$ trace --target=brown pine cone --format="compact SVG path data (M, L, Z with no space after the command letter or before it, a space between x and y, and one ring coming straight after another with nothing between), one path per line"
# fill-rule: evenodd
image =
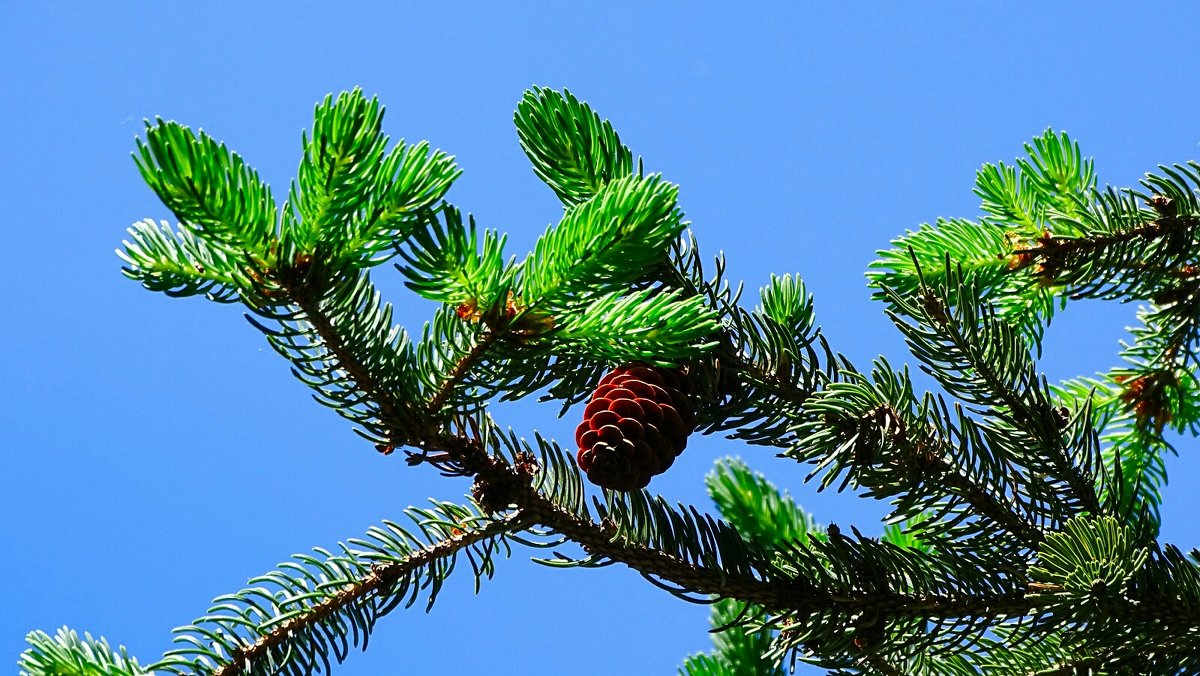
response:
M694 427L694 417L690 401L691 383L680 370L657 367L638 362L631 362L617 367L602 378L585 410L583 422L576 429L577 461L593 484L619 491L630 491L644 488L652 477L667 470L686 446L687 439Z

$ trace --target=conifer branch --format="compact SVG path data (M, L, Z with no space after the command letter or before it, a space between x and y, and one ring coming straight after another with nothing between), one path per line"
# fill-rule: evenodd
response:
M560 565L594 566L623 563L682 599L727 602L738 612L721 625L751 626L758 635L738 650L773 669L787 653L838 669L868 669L875 673L968 673L975 664L1035 675L1144 667L1157 673L1194 672L1200 614L1200 553L1158 546L1143 521L1157 506L1164 427L1200 429L1193 364L1200 331L1200 278L1196 260L1200 164L1168 167L1141 182L1156 194L1096 189L1093 168L1065 134L1043 133L1016 167L985 166L976 184L988 217L949 220L906 234L869 275L922 367L962 404L915 392L907 370L895 371L881 358L869 377L830 349L815 321L811 297L798 277L773 275L754 311L744 310L719 257L709 282L677 202L677 187L643 171L607 121L569 94L540 88L526 95L516 114L521 143L540 175L568 208L520 264L505 256L503 236L477 227L442 199L458 172L451 158L422 144L386 150L381 107L356 90L320 104L297 180L281 210L255 172L217 140L171 122L151 124L135 158L147 182L181 221L178 232L146 222L131 229L126 274L154 291L245 303L278 328L256 324L304 382L384 450L408 445L410 462L473 478L472 505L408 511L424 533L417 536L391 524L333 554L300 555L236 594L219 597L207 615L177 631L180 647L151 668L225 676L267 670L311 671L365 642L377 619L427 588L431 601L463 553L479 578L491 575L493 547L580 545L585 556L557 554ZM673 418L641 380L595 389L580 439L604 436L613 463L668 466L690 433L723 431L813 465L822 485L866 487L865 496L893 502L892 522L882 540L819 525L741 466L714 480L725 521L636 489L646 483L607 483L584 460L596 449L580 440L580 458L539 437L540 455L513 431L502 433L486 414L486 402L544 391L568 404L582 401L606 365L632 360L676 368L695 400L672 400ZM1123 356L1133 368L1111 372L1102 388L1079 382L1052 393L1032 354L1057 306L1079 297L1147 299L1156 303ZM411 290L442 304L415 351L364 271L397 254ZM25 664L108 663L137 672L103 642L34 635ZM653 412L684 430L649 428ZM584 474L610 491L597 497L586 489Z
M315 627L332 615L351 605L360 604L372 594L385 593L399 581L439 559L448 558L473 545L505 533L521 530L527 525L527 518L522 512L515 512L501 520L494 521L481 528L470 530L415 551L403 560L373 565L367 575L344 587L331 597L280 623L251 644L232 652L227 663L212 672L212 676L237 676L248 673L255 673L255 663L299 634Z
M937 324L975 373L986 385L990 393L997 397L1005 410L1021 428L1030 432L1036 441L1048 451L1047 458L1053 464L1045 473L1062 479L1081 508L1091 514L1099 514L1101 508L1095 485L1084 476L1080 467L1072 460L1054 423L1054 414L1047 400L1040 396L1039 385L1034 379L1023 384L1028 388L1023 392L1015 391L998 370L1002 366L993 363L980 353L982 347L977 339L967 335L958 319L947 312L936 310L942 301L928 290L925 296L926 316Z
M501 337L503 332L499 330L491 329L485 331L480 335L478 340L467 353L463 355L442 380L434 394L425 406L425 413L430 416L436 416L461 381L485 354Z
M1043 536L1043 532L1016 512L1011 504L1003 501L992 491L987 490L965 474L952 467L940 458L934 458L929 465L929 470L940 477L945 486L953 489L981 515L986 517L1016 536L1029 548L1035 549Z
M801 604L804 597L803 586L780 580L763 579L746 575L730 575L727 571L695 565L679 559L665 552L626 540L614 540L612 530L604 525L568 512L537 492L529 490L521 501L522 509L544 526L552 529L578 543L591 555L604 557L623 563L644 575L653 575L700 594L736 598L774 608L791 608Z
M888 434L895 448L899 449L906 462L916 471L938 477L931 483L939 483L952 489L981 515L989 519L1016 536L1029 548L1035 549L1043 536L1042 531L1017 511L1015 505L1004 499L1004 495L983 485L945 460L949 455L944 449L945 441L935 437L911 440L902 417L891 406L884 405L881 409L893 423L888 428Z
M344 369L358 391L378 405L383 418L380 422L386 427L389 433L389 441L410 440L414 432L406 422L413 418L410 407L380 386L376 378L346 345L330 316L323 311L318 297L300 289L285 287L285 290L321 339L325 347L336 359L340 367Z
M1193 228L1200 224L1200 217L1190 216L1164 216L1130 229L1113 233L1101 233L1080 237L1044 235L1036 239L1036 247L1013 250L1022 267L1039 262L1034 274L1053 282L1061 270L1065 268L1070 257L1076 255L1094 253L1119 244L1126 244L1139 239L1148 241L1170 236L1181 230Z
M613 541L612 534L604 526L565 511L532 490L519 503L519 508L541 524L579 543L590 553L621 562L646 575L654 575L696 592L756 603L774 611L793 611L806 614L826 611L869 614L908 615L931 619L949 619L985 616L992 617L1022 616L1034 606L1023 593L1007 596L985 597L961 597L884 592L876 596L831 594L820 590L803 580L777 580L729 575L727 571L686 563L659 550L626 541Z
M779 365L770 363L760 359L756 360L744 354L734 354L730 352L723 352L719 355L722 367L747 374L755 383L767 386L774 397L790 404L797 410L801 409L812 395L814 390L798 386L795 381L784 376L780 371Z
M477 486L482 484L511 497L516 510L533 521L579 544L590 554L623 563L644 575L652 575L696 593L736 599L757 604L777 612L817 613L822 611L842 613L876 613L932 619L950 619L976 617L1008 617L1025 615L1034 605L1024 594L967 596L928 594L908 594L886 590L878 594L834 594L820 589L804 579L790 579L765 571L759 576L731 574L728 570L690 563L663 551L623 538L616 538L611 524L599 523L565 509L538 491L502 457L488 453L475 439L459 436L430 441L450 456L463 462L465 471L476 475Z

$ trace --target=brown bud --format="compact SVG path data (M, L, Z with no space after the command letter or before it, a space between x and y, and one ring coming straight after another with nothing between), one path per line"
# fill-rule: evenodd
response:
M1173 200L1163 195L1153 195L1147 202L1161 217L1170 218L1177 216L1177 208Z

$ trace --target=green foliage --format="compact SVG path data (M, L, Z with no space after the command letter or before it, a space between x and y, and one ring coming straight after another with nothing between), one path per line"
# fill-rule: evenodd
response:
M438 204L460 172L451 157L439 151L430 153L426 142L410 146L401 141L387 152L388 137L382 133L383 110L375 97L368 101L358 89L334 98L330 95L316 107L311 138L303 137L304 157L298 171L298 185L293 185L288 201L299 217L285 219L284 240L298 254L322 253L331 259L344 259L356 268L388 260L396 242L404 240L421 222L422 213Z
M493 576L495 554L508 554L507 532L520 527L517 518L497 519L482 514L476 506L435 502L432 509L409 508L407 515L416 527L415 533L389 521L368 531L366 537L340 544L335 552L317 548L312 555L297 555L277 569L250 580L251 587L216 598L208 612L193 623L175 630L177 646L149 669L176 674L209 673L228 663L240 664L251 673L311 674L317 671L330 673L331 658L342 663L352 646L366 647L369 634L379 619L399 607L410 607L424 595L426 609L431 608L446 579L453 573L460 556L467 559L474 574L477 591L482 579Z
M633 173L632 152L622 144L610 123L564 89L562 93L546 88L535 88L526 92L518 106L514 118L521 144L532 163L535 173L553 189L561 201L568 207L586 201L596 195L605 184Z
M908 371L879 358L864 372L832 349L818 327L813 299L797 275L770 276L756 308L745 309L719 255L708 272L679 206L677 186L641 170L608 121L570 94L539 87L524 94L515 116L521 146L565 208L524 259L505 253L506 238L446 201L459 172L451 157L422 143L388 145L380 103L354 89L318 103L297 176L281 209L253 170L224 144L175 122L150 122L134 156L141 174L179 223L136 222L119 252L127 276L153 291L245 305L250 320L322 403L346 418L384 454L405 446L409 463L472 479L471 502L408 510L415 531L388 522L335 550L295 556L176 632L177 647L146 670L109 644L69 632L31 634L20 668L27 674L327 673L392 610L435 598L462 556L469 562L477 587L512 544L556 550L540 562L559 567L625 564L679 598L713 605L714 651L685 661L683 674L779 674L801 660L841 673L930 674L1021 673L1195 673L1200 670L1200 555L1156 542L1169 433L1200 433L1200 164L1162 166L1133 189L1098 188L1093 164L1067 135L1045 131L1013 165L985 165L975 177L982 217L941 219L898 237L867 272L876 296L939 391L919 392ZM739 460L719 462L706 483L722 519L645 491L591 491L568 449L535 433L532 444L490 418L490 404L539 394L569 407L587 398L611 365L635 360L679 369L692 384L697 433L722 433L808 464L818 489L851 489L892 506L881 538L819 526L789 498ZM1052 386L1038 369L1043 331L1063 305L1084 298L1146 302L1117 368ZM371 268L397 255L410 291L439 304L414 345L371 279Z
M774 550L786 544L807 545L810 539L825 540L824 529L817 526L812 516L798 507L790 497L783 495L760 473L754 473L742 460L726 459L717 463L713 471L706 476L707 489L722 515L743 537Z
M133 242L124 240L125 249L116 252L127 264L122 270L127 277L142 283L146 289L177 297L200 295L217 302L235 302L238 298L239 281L236 274L235 253L217 243L211 244L200 238L185 225L174 232L166 222L156 224L151 218L134 224L127 230Z
M404 329L392 323L392 305L382 302L379 293L364 275L350 282L332 287L321 302L306 303L304 307L286 306L261 308L254 313L273 327L248 314L248 319L263 333L271 347L292 363L295 376L314 390L314 398L360 426L358 431L371 441L389 444L424 425L424 414L409 402L421 394L419 360ZM397 394L406 399L401 401L362 396L363 389ZM324 308L319 317L314 317L317 307ZM336 343L325 337L337 335ZM354 364L348 363L353 354Z
M1091 431L1080 429L1080 466L1099 464L1093 482L1106 509L1144 527L1143 536L1152 539L1157 531L1159 488L1166 480L1162 454L1172 448L1160 435L1165 426L1194 432L1192 363L1196 323L1190 304L1192 283L1186 271L1197 183L1194 166L1162 167L1143 181L1144 190L1097 190L1093 164L1067 136L1047 132L1025 147L1029 155L1014 166L984 165L975 186L988 216L978 223L960 219L941 221L895 241L896 248L883 253L869 276L900 316L918 318L900 323L925 368L951 392L969 398L987 392L972 385L980 373L969 361L1010 368L996 373L1012 393L1042 394L1025 407L1028 420L1053 421L1047 406L1064 406L1075 428L1085 411L1099 437L1100 453L1089 452ZM1138 314L1144 325L1132 331L1136 340L1121 353L1131 368L1117 369L1099 379L1074 380L1053 388L1038 384L1029 352L1039 353L1043 328L1058 307L1079 298L1169 301L1161 307ZM982 315L999 342L982 343L966 323L962 343L980 347L978 359L953 361L960 348L935 338L939 331L919 328L946 320L951 329L963 313ZM1054 431L1043 425L1039 434L1049 446L1054 442ZM970 286L960 289L946 281L956 275Z
M1153 540L1159 528L1159 505L1161 501L1161 486L1166 483L1165 454L1174 451L1159 431L1139 422L1134 410L1125 404L1121 384L1113 380L1119 374L1105 374L1097 378L1080 378L1067 381L1054 388L1056 396L1076 407L1081 403L1089 403L1094 428L1104 430L1098 439L1102 444L1102 461L1111 478L1101 486L1100 498L1105 505L1104 511L1137 528L1140 541ZM1197 401L1193 396L1188 401Z
M915 231L908 231L905 236L892 241L894 248L878 252L881 257L869 266L868 277L876 288L884 285L895 294L907 297L918 295L924 285L936 285L947 270L947 259L954 261L954 269L972 273L981 299L990 296L1010 278L1005 261L1010 249L1006 228L1001 225L956 218L938 220L935 225L923 224ZM884 299L884 293L878 292L875 298ZM952 306L958 298L950 298Z
M652 496L644 491L627 493L605 491L604 501L595 503L596 517L615 526L613 540L644 549L664 553L671 558L699 568L719 570L727 577L764 577L769 580L795 581L793 576L770 564L770 550L757 543L749 541L727 523L702 513L695 507L682 504L672 506L660 496ZM687 586L643 573L650 582L685 600L706 604L708 597ZM560 556L558 563L564 566L597 567L612 564L611 556L599 553L591 553L576 559Z
M788 497L783 495L761 474L752 472L742 460L728 459L719 462L706 478L707 488L722 515L746 540L760 544L773 552L790 543L806 546L810 539L825 539L825 534L814 522L812 516L802 510ZM774 638L767 611L760 606L728 600L714 602L711 620L714 646L712 653L689 656L679 671L688 676L729 676L774 675L782 676L785 672L771 655Z
M814 311L812 295L807 293L803 282L798 276L786 275L780 276L772 275L769 285L761 290L762 313L780 327L786 330L786 335L794 337L810 335L814 328Z
M139 665L136 659L129 656L123 646L113 650L103 638L96 640L86 633L81 639L76 632L63 627L52 637L41 631L32 632L25 638L30 646L19 658L20 676L137 676L152 673Z
M683 297L677 292L663 292L651 289L642 289L625 294L613 293L600 297L580 313L567 316L554 337L566 342L565 349L578 350L596 361L611 363L642 361L669 367L716 344L710 339L719 327L715 312L709 309L699 297Z
M849 562L841 556L849 553L852 571L863 574L867 560L861 557L876 546L860 537L861 550L845 541L835 526L832 537L786 495L782 495L762 474L753 472L741 460L720 460L706 479L709 492L722 515L745 539L774 553L782 567L794 565L792 557L816 557L832 571ZM714 628L714 650L711 654L688 657L680 672L691 675L784 674L778 655L795 648L796 636L780 636L773 630L787 621L786 617L776 617L762 606L721 600L714 605L712 624ZM920 527L927 518L922 516L906 524L888 527L880 544L898 549L910 549L922 555L933 554L933 549L911 533L911 529ZM819 664L834 667L834 663L823 657L798 655ZM798 627L794 624L789 627L789 633L797 633ZM852 622L862 622L864 618L848 618ZM885 575L882 568L873 572ZM847 544L843 551L837 544Z
M407 286L425 298L453 305L469 304L473 308L490 308L500 301L512 285L512 265L505 262L503 251L506 237L492 231L484 231L481 243L473 217L465 227L460 212L448 206L438 214L430 214L427 227L414 231L407 246L399 252L408 265L396 267L408 278Z
M373 185L385 151L386 140L381 131L383 113L376 98L367 100L356 90L334 100L331 94L316 107L311 140L306 133L303 137L304 156L297 173L298 190L294 184L288 202L299 214L299 219L289 231L297 251L313 252L319 238L340 244L354 237L354 221L362 208L363 198Z
M1079 235L1082 231L1070 221L1095 193L1096 179L1092 160L1083 158L1080 148L1065 135L1048 130L1025 146L1027 157L1016 160L1015 166L986 164L977 173L975 191L987 216L978 221L959 218L938 220L934 226L926 224L892 242L894 249L879 251L881 258L871 264L868 275L874 286L888 288L902 296L914 296L923 284L939 285L948 260L975 280L975 300L994 303L997 315L1017 328L1039 348L1044 329L1067 299L1053 280L1013 273L1029 264L1027 250L1041 237L1048 234ZM945 300L955 306L960 300L953 295Z
M1078 603L1080 596L1090 595L1098 585L1116 590L1122 589L1146 560L1147 552L1135 546L1128 532L1112 516L1093 520L1077 518L1069 520L1062 531L1048 535L1039 552L1039 564L1030 569L1031 576L1039 582L1061 588L1066 596L1077 597L1063 604L1069 606Z
M536 243L534 251L522 262L520 294L529 303L563 307L581 294L604 293L625 287L643 275L645 269L664 262L667 247L677 239L685 227L676 208L678 188L655 175L647 177L627 177L613 180L602 187L588 200L568 209L558 225L549 229Z
M1088 424L1073 431L1063 411L1057 411L1047 382L1039 375L1026 345L1012 326L998 317L990 307L976 305L972 282L953 270L945 276L945 284L959 287L955 295L943 290L929 294L919 303L892 294L891 299L895 309L890 315L905 336L913 354L946 391L962 400L970 411L989 415L989 424L979 429L993 451L1005 452L1009 473L1025 471L1020 492L1030 496L1031 503L1045 505L1043 517L1059 525L1069 516L1081 511L1097 513L1096 485L1101 479L1098 454L1092 442L1093 433ZM960 302L948 309L946 299L954 295Z
M1025 145L1027 158L1017 159L1015 166L987 163L978 171L975 192L982 200L982 208L996 223L1020 225L1026 236L1039 234L1038 230L1060 223L1057 216L1074 213L1080 203L1090 198L1096 186L1094 161L1084 158L1078 144L1072 142L1066 133L1056 134L1049 129ZM1068 229L1064 234L1077 234Z
M1032 651L1021 645L1048 628L1063 657L1058 661L1105 667L1116 673L1129 673L1131 669L1146 673L1194 673L1200 663L1195 649L1200 646L1194 635L1196 601L1200 600L1200 571L1195 550L1186 558L1176 547L1138 547L1134 531L1113 518L1070 521L1062 532L1048 536L1038 562L1030 571L1037 584L1033 597L1044 604L1047 614L1012 635L1020 651L998 650L1004 657L1024 659ZM1168 611L1162 603L1180 604Z
M714 651L710 654L700 654L689 656L681 667L679 673L688 676L784 676L787 672L768 656L773 638L769 629L745 630L743 623L755 617L747 617L744 605L727 599L714 603L712 617Z
M931 518L928 514L920 514L910 520L895 524L887 524L880 538L881 541L906 549L915 549L927 554L933 553L934 549L932 545L926 542L916 535L915 531L926 529L925 523Z
M709 396L701 403L701 428L709 433L722 432L754 444L790 449L795 441L795 424L803 418L805 402L825 385L836 381L849 365L845 359L833 353L814 321L814 302L799 278L773 276L769 284L759 291L765 305L748 311L740 305L741 286L734 288L725 277L723 257L717 256L711 279L706 274L695 238L690 236L672 252L672 271L663 285L702 297L719 313L724 328L714 351L716 363L699 363L692 377Z
M277 209L269 189L243 159L202 131L197 134L187 127L177 123L158 119L155 124L146 123L146 141L139 140L134 159L145 181L179 220L208 238L261 259L265 257L275 228Z

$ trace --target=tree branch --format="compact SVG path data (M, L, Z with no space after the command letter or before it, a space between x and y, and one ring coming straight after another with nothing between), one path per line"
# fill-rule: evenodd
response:
M970 366L987 384L991 391L996 393L1013 417L1027 429L1036 431L1044 422L1040 416L1052 417L1052 410L1038 411L1019 393L1011 391L993 365L986 360L978 358L971 340L962 332L961 327L951 316L946 315L934 318L953 341L955 346L969 362ZM1054 465L1046 473L1063 479L1084 510L1092 514L1101 514L1100 503L1094 485L1084 477L1068 455L1060 434L1048 439L1040 439L1050 451L1048 460ZM1038 388L1036 381L1028 385L1032 388ZM940 302L936 295L926 297Z
M417 550L405 559L387 564L373 565L369 574L353 583L348 584L331 597L311 607L305 612L280 623L253 643L242 648L230 655L229 662L214 671L212 676L236 676L246 673L254 673L255 662L262 658L297 634L310 629L348 605L365 602L372 594L385 593L399 580L438 559L450 557L465 548L501 534L524 528L528 519L524 513L515 512L501 520L495 521L480 529L464 533Z
M436 415L462 379L490 347L498 341L501 335L500 331L490 329L482 333L477 343L465 354L458 361L447 375L425 407L425 412L429 415Z
M981 514L1015 535L1032 549L1036 549L1043 538L1042 531L1015 512L1012 505L1004 503L995 493L986 490L971 478L939 457L928 459L927 469L941 477L945 485L953 489L969 504Z
M1042 236L1037 239L1037 246L1031 248L1014 250L1013 254L1019 257L1022 267L1031 263L1034 258L1043 258L1043 272L1060 269L1066 258L1074 254L1094 252L1116 244L1123 244L1139 239L1151 240L1167 236L1176 231L1200 225L1200 218L1189 216L1166 216L1122 232L1106 235L1079 238L1071 237Z
M410 407L404 402L396 399L391 392L386 391L365 365L361 363L349 349L330 317L323 312L317 299L309 294L299 293L295 288L283 287L287 294L304 314L304 318L310 323L321 339L324 346L333 356L341 368L346 372L355 388L378 406L382 423L397 440L411 441L414 430L409 430L406 421L413 417Z
M700 594L720 596L758 604L772 611L810 611L833 610L841 612L878 613L949 619L964 617L1023 615L1034 606L1024 593L1010 596L974 597L915 595L889 592L877 595L834 595L813 586L803 579L767 578L748 575L732 575L724 569L693 564L659 550L626 540L615 540L610 526L584 518L558 505L526 482L515 491L514 500L518 511L536 523L568 537L590 553L620 562L645 575L652 575ZM481 464L471 463L468 469L492 485L510 484L518 475L503 458L483 452L476 441L462 437L443 439L443 450L455 457L477 459Z
M592 553L622 562L646 575L653 575L702 594L717 594L759 604L775 610L834 607L945 617L968 616L985 609L990 614L1022 613L1029 605L1023 597L1011 599L964 599L945 597L918 597L895 594L879 597L857 597L835 598L812 588L802 581L766 580L750 576L730 576L727 571L694 565L658 550L630 542L613 542L611 532L605 526L567 511L534 489L530 481L501 456L490 454L478 441L467 437L442 435L427 429L423 437L409 441L424 450L442 450L458 472L471 475L493 486L505 486L520 514L575 541ZM404 403L394 400L394 395L379 388L366 367L347 350L335 327L317 303L297 297L296 301L329 349L360 388L379 405L382 411L397 414L404 410ZM455 365L454 374L464 375L475 361L465 358ZM469 355L477 359L485 350L473 349Z

